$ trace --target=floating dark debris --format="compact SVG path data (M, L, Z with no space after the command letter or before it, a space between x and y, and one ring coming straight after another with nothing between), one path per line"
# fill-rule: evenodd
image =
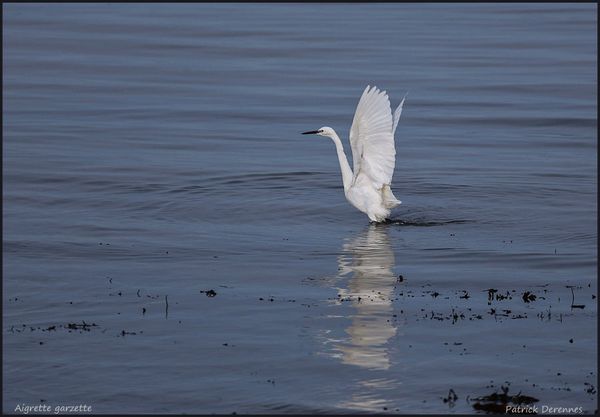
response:
M476 398L470 400L475 402L472 406L475 410L498 414L503 414L507 413L507 407L512 407L516 408L519 407L526 410L530 408L528 406L540 400L530 396L522 395L520 392L513 396L508 394L510 387L502 385L501 388L502 393L495 392L490 395Z
M511 296L509 291L506 291L506 293L499 293L498 289L491 288L483 291L487 291L488 295L488 305L490 305L492 301L496 300L497 301L505 300L508 299L512 299L512 296Z
M98 325L94 323L89 324L84 321L81 323L68 323L64 325L52 325L45 328L29 326L29 331L34 331L38 330L44 332L53 331L57 331L58 328L62 328L70 331L76 330L90 331L94 327L98 327ZM22 324L21 330L12 326L8 331L13 333L15 332L19 333L26 330L27 326L26 324Z
M488 305L494 298L494 294L499 290L491 288L486 290L488 293Z
M536 300L536 295L528 291L525 291L522 296L523 301L526 303L528 303Z
M450 389L448 394L447 397L443 398L442 399L444 403L448 403L451 407L454 406L455 403L458 398L458 397L453 389Z
M455 324L458 320L466 318L465 314L461 312L457 312L452 307L451 313L446 315L432 311L428 314L424 315L423 318L428 318L432 321L434 319L440 321L448 320L452 320L452 324ZM422 308L421 311L425 311ZM474 318L472 316L470 319Z
M218 294L212 289L208 290L201 290L200 293L205 293L207 297L214 297Z
M570 285L569 286L565 286L570 289L572 294L572 298L571 309L577 308L580 309L584 309L585 307L585 305L579 304L575 304L574 301L574 293L573 289L576 288L580 289L582 287L578 287Z
M506 294L499 294L501 293L496 294L496 300L512 299L512 297L510 295L509 291L507 291Z
M590 394L596 394L597 390L596 392L595 386L590 383L586 382L583 384L589 387L586 390L587 393Z
M67 329L75 330L79 330L90 331L92 326L93 327L97 327L96 323L88 324L84 322L83 319L81 324L75 323L68 323L66 326Z

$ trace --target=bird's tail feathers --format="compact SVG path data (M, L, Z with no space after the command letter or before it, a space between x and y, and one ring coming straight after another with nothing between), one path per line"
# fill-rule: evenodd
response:
M383 202L384 206L389 209L393 208L401 204L401 201L396 198L392 192L392 191L389 185L384 185L382 188L382 192Z

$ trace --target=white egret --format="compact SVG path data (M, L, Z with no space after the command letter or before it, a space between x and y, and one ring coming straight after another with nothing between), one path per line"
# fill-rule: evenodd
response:
M366 86L358 104L350 131L350 142L353 158L354 173L349 165L341 140L332 128L326 126L314 131L303 132L303 134L314 134L331 138L335 144L341 170L345 197L352 205L362 212L366 213L370 220L374 222L381 222L386 220L392 208L402 203L392 194L391 183L395 165L395 152L394 135L402 110L405 98L401 102L392 115L390 104L386 91L381 91L376 87Z

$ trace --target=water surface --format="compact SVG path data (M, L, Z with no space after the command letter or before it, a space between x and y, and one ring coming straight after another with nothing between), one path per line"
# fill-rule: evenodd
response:
M334 412L469 413L475 411L474 399L507 389L538 399L537 406L581 407L586 413L597 409L597 156L597 6L592 4L8 4L3 6L3 227L3 286L4 412L13 412L18 404L89 405L97 413L251 413ZM300 132L330 125L346 140L358 98L368 83L389 91L393 107L409 92L396 136L397 161L392 190L402 202L389 224L374 225L345 201L334 146L327 138L300 136Z

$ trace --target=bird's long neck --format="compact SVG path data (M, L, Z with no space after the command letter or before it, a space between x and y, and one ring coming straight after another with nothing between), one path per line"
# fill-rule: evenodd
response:
M344 190L348 190L352 182L353 174L352 170L349 164L341 141L337 134L334 131L332 136L330 136L334 143L335 144L340 166L342 175Z

